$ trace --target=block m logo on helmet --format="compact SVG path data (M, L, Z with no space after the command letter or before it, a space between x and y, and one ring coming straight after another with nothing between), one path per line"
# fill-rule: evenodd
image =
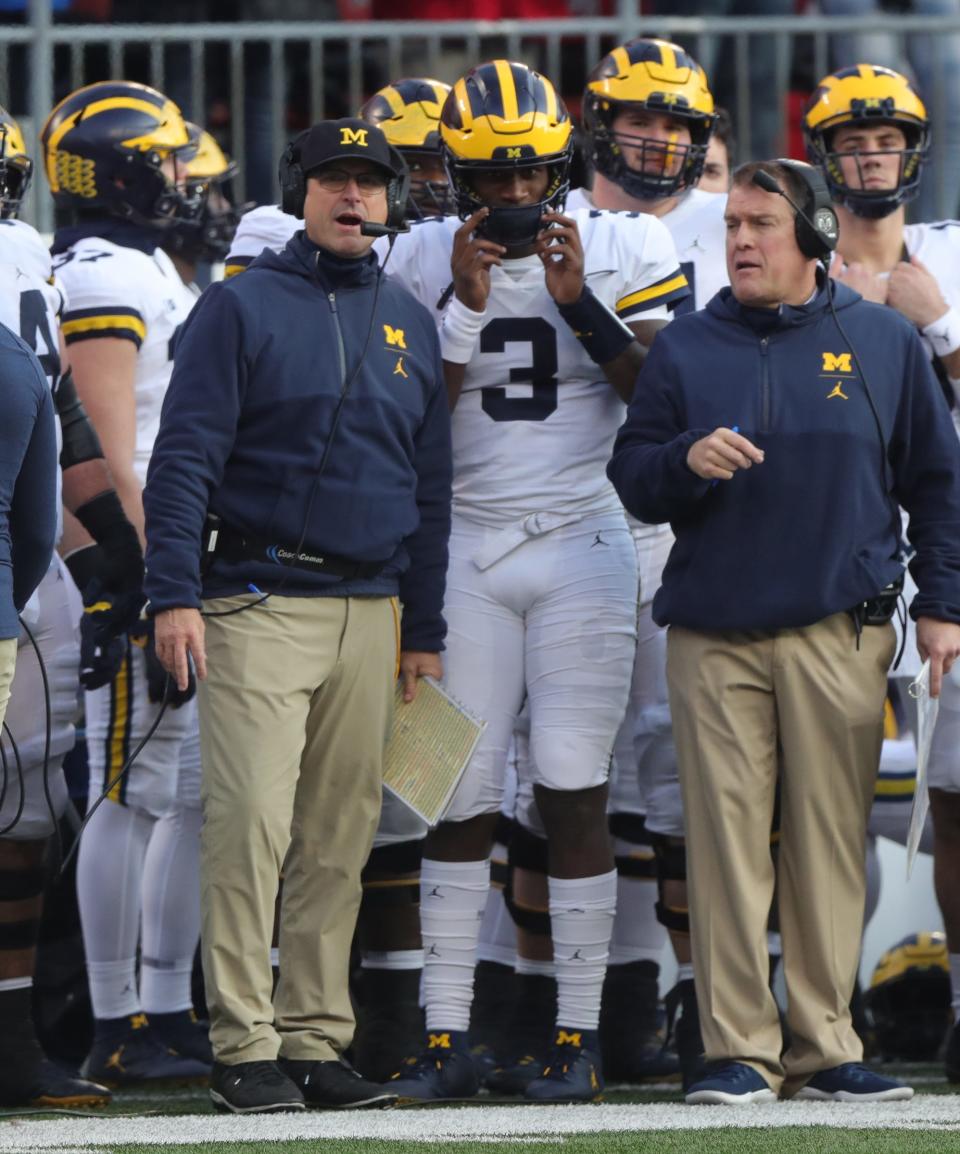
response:
M852 363L852 354L848 352L838 354L834 354L830 352L822 352L822 369L824 373L829 374L841 373L842 374L849 374L853 372Z
M348 126L345 126L340 128L340 142L341 146L345 146L356 145L360 147L368 147L367 139L368 133L368 129L355 129Z

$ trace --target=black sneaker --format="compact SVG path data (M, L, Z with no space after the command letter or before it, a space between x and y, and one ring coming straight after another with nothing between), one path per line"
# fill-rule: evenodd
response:
M397 1100L397 1095L384 1089L381 1085L365 1080L344 1058L322 1061L279 1058L280 1069L302 1091L303 1099L309 1107L334 1109L372 1107L384 1108L394 1105Z
M274 1061L262 1060L229 1065L214 1062L210 1080L210 1097L216 1109L238 1113L300 1111L304 1110L304 1097L299 1089Z
M944 1056L945 1072L948 1081L952 1083L960 1083L960 1022L953 1025L949 1034Z

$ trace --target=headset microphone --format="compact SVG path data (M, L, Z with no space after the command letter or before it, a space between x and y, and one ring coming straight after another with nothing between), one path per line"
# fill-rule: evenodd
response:
M360 226L360 232L361 236L378 238L385 237L394 237L402 233L409 232L409 225L405 222L398 227L388 225L370 221L363 221Z
M767 192L782 196L793 209L796 215L796 233L798 245L802 253L809 258L826 262L836 247L839 233L838 220L830 202L829 192L823 179L816 170L795 162L777 161L782 165L797 173L809 190L812 216L794 200L771 174L761 169L753 173L752 182Z

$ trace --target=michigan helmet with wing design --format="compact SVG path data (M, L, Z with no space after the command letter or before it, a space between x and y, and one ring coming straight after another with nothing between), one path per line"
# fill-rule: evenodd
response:
M28 156L22 132L16 120L0 106L0 219L16 218L32 178L33 162Z
M56 205L76 211L101 210L148 226L167 227L191 210L186 197L163 171L163 163L170 155L188 159L193 149L184 118L176 104L161 93L145 85L124 81L104 81L81 88L61 101L50 114L41 133L45 168Z
M697 183L703 170L708 144L716 119L713 100L704 71L695 60L678 45L660 39L638 38L614 49L592 70L583 96L583 118L589 158L596 170L621 187L629 196L642 200L658 200L673 196ZM644 137L639 130L614 130L614 122L620 112L635 108L681 120L689 130L690 144ZM630 150L632 163L628 163L624 148Z
M571 120L551 81L524 64L500 59L476 66L455 83L443 106L440 125L442 150L459 217L464 220L483 207L491 209L477 231L510 249L532 244L540 231L543 212L561 211L568 191L573 144ZM521 206L487 206L476 193L471 179L477 173L545 168L548 174L547 189L537 204Z
M824 77L810 98L801 119L809 158L822 170L834 200L859 216L876 219L887 216L918 194L922 167L929 151L930 129L925 106L906 77L891 69L876 65L858 64ZM894 150L900 157L899 177L895 186L889 189L851 189L841 169L841 154L832 149L833 132L842 125L878 125L887 123L896 125L906 137L906 148ZM853 152L859 171L861 156L874 153Z
M232 203L226 186L239 172L239 165L227 157L212 134L192 122L186 122L194 153L185 165L185 183L188 203L196 209L177 222L164 242L164 247L169 251L180 253L187 259L194 261L213 262L223 261L228 254L241 215L254 206L252 201L236 208Z
M444 215L454 212L450 186L443 171L440 143L440 113L450 89L449 85L430 78L404 78L387 85L379 90L364 103L359 113L360 118L381 128L390 144L402 154L410 170L410 188L406 209L407 218L415 219L427 215Z
M878 1044L886 1058L913 1061L929 1061L934 1059L947 1031L950 1018L950 974L945 935L939 932L919 932L906 937L882 955L874 970L869 989L864 993L865 1004L872 1018Z

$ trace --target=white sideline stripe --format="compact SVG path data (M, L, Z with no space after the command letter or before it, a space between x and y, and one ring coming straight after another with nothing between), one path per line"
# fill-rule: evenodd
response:
M788 1102L737 1107L697 1107L675 1104L484 1107L408 1108L389 1111L308 1112L304 1114L228 1116L212 1115L66 1118L51 1121L15 1120L0 1126L0 1151L26 1151L126 1145L180 1145L339 1138L447 1142L468 1139L560 1136L585 1133L797 1126L855 1127L884 1129L960 1131L960 1096L921 1095L906 1103L848 1104L844 1103Z

